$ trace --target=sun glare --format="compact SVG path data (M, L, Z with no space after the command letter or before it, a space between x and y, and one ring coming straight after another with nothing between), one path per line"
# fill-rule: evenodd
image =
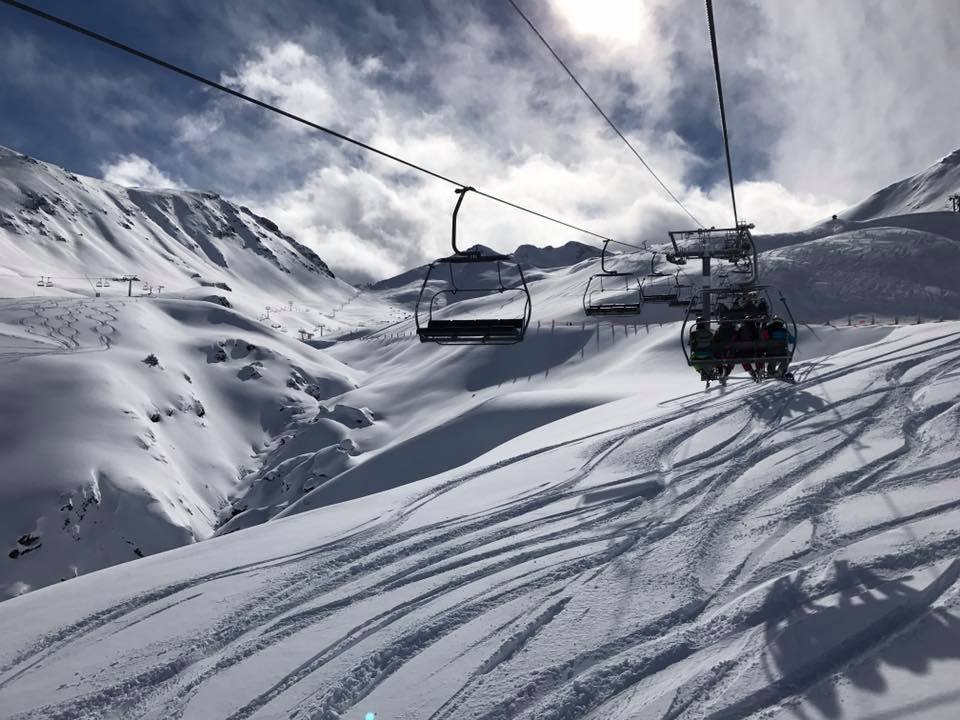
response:
M641 0L552 0L552 4L556 12L566 19L573 31L579 34L587 35L621 44L636 44L642 35L642 30L648 23L649 12Z

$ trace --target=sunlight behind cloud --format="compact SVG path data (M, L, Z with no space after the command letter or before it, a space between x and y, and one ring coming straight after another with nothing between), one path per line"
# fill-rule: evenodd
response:
M586 35L621 45L636 45L646 34L652 23L651 13L644 3L636 0L593 0L589 3L582 0L552 0L554 10L563 17L576 34Z

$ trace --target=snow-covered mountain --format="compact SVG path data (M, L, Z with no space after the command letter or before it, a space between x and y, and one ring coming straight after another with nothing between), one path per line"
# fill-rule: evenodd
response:
M960 191L960 148L925 170L910 177L887 186L841 214L843 218L856 221L872 220L877 218L896 216L913 213L944 211L948 206L948 197Z
M130 189L75 174L0 146L0 272L5 275L3 295L17 297L48 292L35 287L38 278L51 278L55 294L93 295L98 280L114 281L123 275L136 275L138 293L144 283L155 288L163 284L166 293L210 292L209 287L218 283L231 288L231 298L243 305L248 296L266 295L304 299L321 290L345 299L355 291L337 279L316 253L282 232L273 222L212 193L170 190Z
M0 307L1 391L10 409L0 450L17 480L0 488L0 526L15 557L0 558L9 593L54 582L49 568L70 557L80 576L0 603L0 706L9 717L355 718L625 719L953 717L960 705L954 685L960 666L960 528L957 497L960 331L960 216L927 212L862 219L845 216L796 233L757 237L763 278L784 292L801 321L796 386L755 384L739 371L727 388L704 391L680 353L679 309L647 306L638 318L584 319L580 297L599 260L561 248L529 261L534 321L523 344L505 347L438 347L417 342L404 293L423 279L417 272L359 292L321 274L304 286L251 283L237 268L230 309L197 296L211 289L185 286L176 299L130 298L45 288ZM311 345L290 336L322 319L328 331ZM495 296L462 301L496 314L504 300ZM617 263L646 273L649 256L625 254ZM161 554L157 536L169 547L214 532L220 536ZM89 573L139 553L148 557ZM699 267L682 276L695 285Z
M0 299L0 394L3 398L0 426L0 598L207 537L229 517L231 499L285 428L303 413L312 418L326 400L354 387L352 370L297 340L298 330L333 333L372 321L381 326L398 311L336 279L317 255L280 231L271 221L209 193L121 188L1 149L0 154L0 263L5 299ZM128 273L141 278L131 288L117 279Z

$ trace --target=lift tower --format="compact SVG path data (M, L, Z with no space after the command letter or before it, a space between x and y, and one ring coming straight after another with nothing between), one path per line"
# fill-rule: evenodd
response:
M704 318L710 318L711 261L714 259L731 263L744 275L742 285L750 285L757 282L757 264L756 249L750 231L755 226L751 223L742 222L733 228L715 228L668 232L674 250L665 254L668 261L681 266L689 260L700 259L702 263L702 298L701 312Z

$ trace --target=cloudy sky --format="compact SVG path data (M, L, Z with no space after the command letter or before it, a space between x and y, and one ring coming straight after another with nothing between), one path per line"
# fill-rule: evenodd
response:
M480 188L627 241L660 240L667 229L691 224L619 141L505 0L202 0L32 0L35 5ZM357 281L385 277L447 251L452 187L359 152L305 128L3 6L0 10L0 98L0 143L78 172L125 184L208 189L247 204L317 249L342 277ZM954 91L960 59L960 15L953 0L717 0L716 14L741 214L765 233L799 227L830 215L960 147L960 94ZM702 0L517 0L666 183L706 226L731 222ZM523 242L543 245L591 239L472 196L461 213L463 239L507 251Z

